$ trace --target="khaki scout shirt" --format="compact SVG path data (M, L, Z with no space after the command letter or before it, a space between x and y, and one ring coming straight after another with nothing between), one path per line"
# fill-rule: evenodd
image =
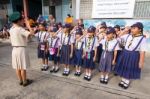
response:
M9 32L10 32L10 38L12 46L27 46L27 43L28 37L30 33L30 32L26 30L22 27L17 26L19 27L16 26L12 26Z

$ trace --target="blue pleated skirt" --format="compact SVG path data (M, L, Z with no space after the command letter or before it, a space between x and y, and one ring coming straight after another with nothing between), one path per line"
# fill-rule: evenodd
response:
M100 61L103 50L102 48L102 44L99 44L98 48L97 46L97 63L101 62Z
M47 52L44 51L46 50L41 50L40 48L41 44L46 44L44 43L39 43L37 50L37 54L38 58L47 59L48 59L49 53Z
M83 53L83 50L77 49L75 49L74 60L74 65L77 66L83 66L83 61L82 57Z
M95 62L93 61L94 55L95 54L94 51L91 51L90 54L91 54L89 59L85 58L84 59L84 68L89 69L94 69L95 67Z
M115 67L114 72L124 78L129 79L140 79L141 73L141 68L140 70L139 66L140 52L138 51L133 51L123 50L119 59Z
M102 72L106 72L110 73L112 70L112 63L114 54L115 53L111 52L106 51L108 52L104 51L103 50L102 54L99 65L99 70Z
M71 60L70 57L71 49L71 45L62 45L61 50L60 59L60 63L63 64L69 65Z

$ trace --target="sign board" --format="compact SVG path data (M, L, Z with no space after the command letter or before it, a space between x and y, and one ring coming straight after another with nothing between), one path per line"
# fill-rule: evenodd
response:
M134 10L135 0L93 0L93 5L92 14L92 18L132 18L133 16Z

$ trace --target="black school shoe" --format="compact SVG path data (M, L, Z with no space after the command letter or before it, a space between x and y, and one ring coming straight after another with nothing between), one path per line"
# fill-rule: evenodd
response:
M100 83L104 84L104 78L100 78Z
M50 71L50 73L53 73L55 70L55 68L52 68Z
M82 73L81 72L77 72L77 76L80 77Z
M64 77L66 75L66 71L65 70L62 74Z
M50 68L48 66L47 67L43 67L42 66L41 71L46 71Z
M45 68L44 66L44 71L46 71L50 68L47 66Z
M25 87L29 85L34 81L32 80L27 79L24 83L23 81L23 85L22 83L23 87Z
M124 82L122 80L118 85L118 86L123 88L124 84Z
M41 71L44 71L45 68L43 67L42 66Z
M62 75L65 76L69 76L70 72L71 71L64 71Z
M71 71L66 71L66 75L64 76L69 76L70 72Z
M124 83L122 88L127 89L128 89L130 82L129 84L125 83Z
M91 76L88 76L87 79L87 81L91 81Z
M59 68L55 69L54 68L54 73L57 73L59 70Z
M88 78L88 76L86 74L84 77L84 80L87 80Z
M75 71L74 76L78 76L78 72L76 72Z
M118 76L118 74L114 73L114 76Z
M108 84L108 79L104 79L104 84Z

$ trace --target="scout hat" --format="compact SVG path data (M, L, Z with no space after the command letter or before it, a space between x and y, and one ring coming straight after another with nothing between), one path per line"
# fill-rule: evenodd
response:
M112 33L115 34L116 32L114 28L110 27L107 29L106 35L107 33L107 35Z
M130 27L138 27L138 28L143 30L144 27L142 23L140 22L138 22L134 24Z
M103 22L99 25L101 25L100 28L107 28L106 22Z
M9 20L12 22L17 21L17 20L22 18L21 14L19 12L15 12L9 16Z
M95 33L96 29L94 26L90 26L87 30L88 33Z
M119 25L115 25L114 28L116 28L120 30L120 26Z
M76 35L82 35L83 33L81 28L77 28L76 31L75 29Z

